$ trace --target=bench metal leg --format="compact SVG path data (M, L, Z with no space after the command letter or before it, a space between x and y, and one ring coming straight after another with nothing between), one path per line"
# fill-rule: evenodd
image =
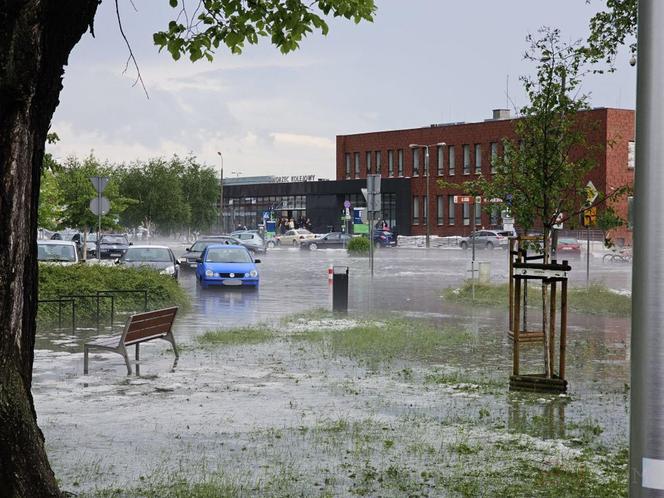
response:
M179 354L176 345L173 334L170 331L165 337L164 335L164 340L166 340L171 343L176 358L179 358Z
M87 345L84 345L84 375L87 375L88 373L88 349Z
M123 356L124 357L128 372L127 375L131 375L132 371L126 348L122 345L120 351Z

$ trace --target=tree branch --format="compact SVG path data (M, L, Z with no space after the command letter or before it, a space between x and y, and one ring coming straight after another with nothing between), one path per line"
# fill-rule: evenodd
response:
M136 59L133 53L132 48L124 32L120 15L119 8L118 0L115 0L116 13L118 24L119 30L129 52L129 55L127 59L123 73L124 74L126 73L130 62L132 62L137 72L137 77L132 86L135 86L139 81L143 89L147 98L150 98L146 87L142 78L141 72Z

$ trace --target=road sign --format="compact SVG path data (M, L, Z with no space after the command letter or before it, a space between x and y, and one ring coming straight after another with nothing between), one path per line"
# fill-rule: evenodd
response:
M599 193L592 181L588 181L588 182L585 188L588 203L591 204L597 199Z
M374 193L369 195L367 202L367 207L368 211L379 212L382 210L381 199L381 193Z
M588 227L589 227L595 224L596 220L596 214L597 208L593 207L588 209L583 212L583 226Z
M90 179L96 191L100 194L103 192L109 181L109 177L105 177L95 176L94 177L90 177Z
M96 215L103 215L107 214L110 210L110 201L106 197L100 196L101 197L93 198L90 202L89 209Z
M266 220L270 219L270 215L269 211L264 211L262 215L262 217L265 221Z
M350 201L346 200L345 202L344 200L344 208L348 209L349 207L350 209L351 205Z
M368 174L367 177L367 191L370 193L381 193L381 174Z
M474 203L475 198L471 196L455 196L453 197L455 205L456 204L469 203Z

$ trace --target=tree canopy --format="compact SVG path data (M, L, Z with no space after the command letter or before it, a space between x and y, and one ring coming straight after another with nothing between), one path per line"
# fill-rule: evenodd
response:
M605 61L609 66L609 70L613 72L615 61L619 48L628 41L632 54L636 54L636 38L637 22L638 0L606 0L607 9L599 12L590 19L590 35L587 41L586 56L590 62L596 62Z

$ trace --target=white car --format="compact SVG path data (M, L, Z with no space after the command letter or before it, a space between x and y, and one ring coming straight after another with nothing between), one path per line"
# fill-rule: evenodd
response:
M316 238L315 234L305 229L290 229L282 235L278 235L268 242L268 247L272 247L276 244L278 246L291 246L298 247L302 241Z
M79 257L77 245L73 241L55 240L38 240L38 261L42 262L59 264L64 265L71 265L79 262Z

